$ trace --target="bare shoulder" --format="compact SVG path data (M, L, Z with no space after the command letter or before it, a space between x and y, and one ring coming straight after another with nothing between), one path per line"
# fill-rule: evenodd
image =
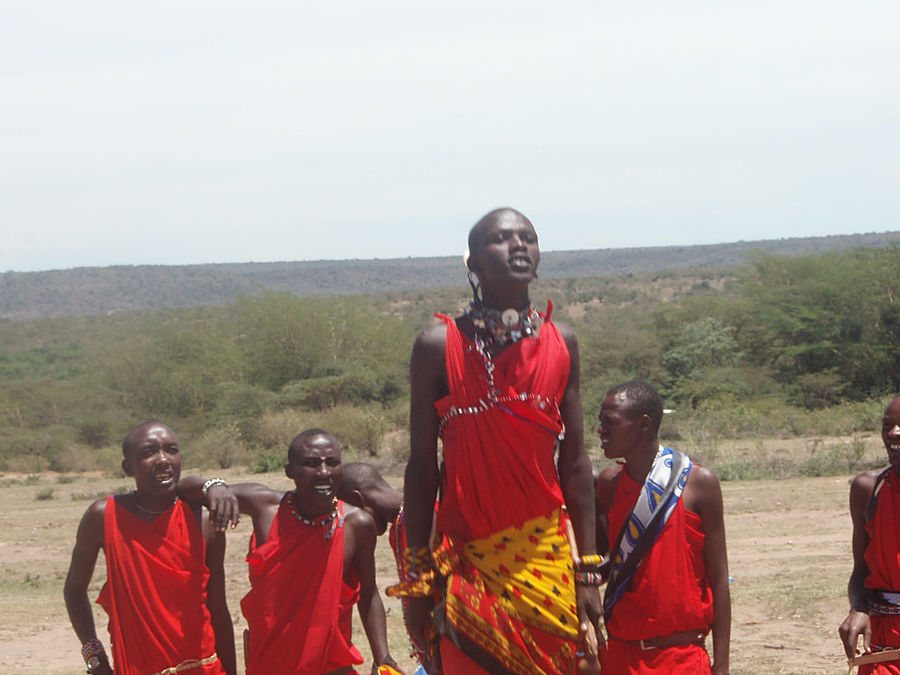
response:
M78 532L79 539L90 540L102 544L104 540L104 528L105 512L107 504L107 498L102 498L93 502L86 510L79 525Z
M443 356L446 346L446 339L447 331L446 326L442 323L432 325L420 332L415 341L413 349L414 354L418 353L425 356Z
M705 466L694 463L691 469L686 488L691 485L693 489L707 490L711 489L720 490L719 479L712 470Z
M370 529L374 533L376 530L376 524L372 515L365 511L355 506L345 502L343 507L344 511L344 525L355 532L365 532Z
M885 470L883 469L875 469L860 473L852 479L850 490L850 500L851 510L856 509L864 509L867 505L874 492L879 475Z
M569 348L577 347L578 343L576 333L572 327L565 323L553 321L553 324L557 329Z

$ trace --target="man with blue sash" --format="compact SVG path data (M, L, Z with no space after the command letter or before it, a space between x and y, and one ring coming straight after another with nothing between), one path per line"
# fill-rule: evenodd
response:
M601 472L597 482L598 514L608 533L610 565L604 602L605 623L608 635L606 666L608 673L642 675L656 673L694 675L729 673L730 601L722 496L718 480L712 471L691 461L687 455L659 445L658 432L662 416L662 402L657 392L646 382L635 380L611 388L601 404L599 433L606 458L621 460ZM713 640L713 663L705 649L705 638L711 631Z

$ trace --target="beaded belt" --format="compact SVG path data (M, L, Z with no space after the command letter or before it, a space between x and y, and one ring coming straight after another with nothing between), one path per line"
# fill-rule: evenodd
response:
M868 605L869 607L869 614L874 615L900 615L900 593L876 590L870 590Z
M694 630L682 631L666 635L640 640L623 640L610 635L610 639L639 646L642 650L659 649L663 649L676 646L693 645L703 646L708 631L704 629Z
M532 393L522 393L511 396L488 397L488 400L479 399L476 404L466 407L451 406L448 412L439 420L439 433L442 434L445 427L450 420L457 416L465 414L479 414L495 406L516 401L532 401L532 405L537 409L544 410L549 406L557 406L556 398Z
M218 658L217 654L214 653L210 656L200 660L194 659L189 659L182 662L175 666L169 667L152 674L154 675L176 675L176 674L187 670L214 663Z

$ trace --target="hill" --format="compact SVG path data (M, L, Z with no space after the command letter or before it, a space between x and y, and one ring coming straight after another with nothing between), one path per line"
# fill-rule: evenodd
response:
M21 273L9 272L0 274L0 319L26 319L89 315L170 307L191 307L228 304L238 297L268 291L285 291L300 296L328 294L347 295L463 285L464 277L460 256L363 260L217 264L174 266L119 266ZM883 247L900 242L900 232L893 232L752 241L707 245L544 252L540 271L543 279L576 278L746 263L756 250L791 257L820 252L865 247Z

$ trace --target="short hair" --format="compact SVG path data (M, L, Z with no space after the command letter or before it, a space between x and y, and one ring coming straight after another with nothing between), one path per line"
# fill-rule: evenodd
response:
M641 414L647 414L652 422L654 431L658 432L662 420L663 408L662 400L659 394L650 384L643 380L635 379L611 387L607 392L606 396L624 395L629 404L629 408Z
M300 448L305 444L306 439L316 436L326 436L333 440L339 449L341 449L340 443L332 434L325 430L320 428L311 428L301 432L291 440L288 449L288 461L291 462L295 461Z
M338 498L346 502L346 497L355 490L366 493L390 487L376 467L364 462L351 462L343 466L343 477L337 491Z
M493 210L481 217L469 231L467 244L470 255L476 249L479 242L478 238L485 223L497 220L500 215L504 213L511 213L519 216L528 222L531 222L524 214L513 208L509 207L502 207Z
M147 427L155 425L161 425L172 431L170 427L161 421L156 419L148 419L134 427L124 436L122 443L122 452L123 456L127 456L127 452L131 448L135 435Z

